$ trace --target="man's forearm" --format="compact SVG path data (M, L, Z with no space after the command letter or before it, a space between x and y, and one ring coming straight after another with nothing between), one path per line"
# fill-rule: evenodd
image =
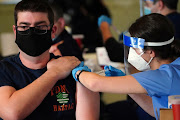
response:
M56 75L51 72L48 71L43 74L43 75L27 86L21 89L16 91L12 94L7 102L7 106L8 105L6 109L8 109L10 110L12 114L16 114L13 116L18 116L18 119L23 119L33 112L41 103L46 96L52 88L57 81Z

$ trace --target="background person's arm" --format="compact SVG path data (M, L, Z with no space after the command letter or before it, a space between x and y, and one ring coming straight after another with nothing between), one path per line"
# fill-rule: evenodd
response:
M101 22L100 27L101 32L104 44L105 47L108 53L108 55L111 61L116 62L124 62L124 47L122 43L120 43L116 40L115 39L112 35L110 30L110 26L108 22Z
M77 99L75 100L77 100L76 104L77 102L76 109L76 119L79 120L99 120L100 112L100 97L98 92L93 92L88 89L78 82L77 83Z
M109 38L113 37L111 31L110 32L110 27L108 23L106 22L102 22L100 25L101 35L102 33L103 42L106 43L106 42Z

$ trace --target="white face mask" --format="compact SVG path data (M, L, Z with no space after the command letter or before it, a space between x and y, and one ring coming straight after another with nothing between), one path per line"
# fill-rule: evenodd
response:
M144 54L144 52L139 55L137 54L135 50L131 47L130 48L128 58L128 62L136 68L137 70L142 71L150 70L150 66L149 65L153 58L152 57L148 63L140 56L143 54Z

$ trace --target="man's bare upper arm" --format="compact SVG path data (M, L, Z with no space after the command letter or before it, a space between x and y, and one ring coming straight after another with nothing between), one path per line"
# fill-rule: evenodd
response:
M77 97L76 114L76 119L79 120L85 120L83 119L90 120L98 120L99 118L100 102L100 98L99 93L96 93L91 91L82 85L83 84L77 83Z
M6 107L7 104L8 106L8 100L11 96L16 90L16 89L10 86L4 86L0 87L0 109L1 107L0 112L0 117L1 115L4 111L4 110Z

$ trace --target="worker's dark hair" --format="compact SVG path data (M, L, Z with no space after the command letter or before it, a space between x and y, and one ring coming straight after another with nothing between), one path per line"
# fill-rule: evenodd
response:
M146 15L138 19L130 26L129 31L132 37L136 37L145 39L145 42L164 42L169 40L174 37L174 28L171 22L164 16L160 14L154 13L152 14ZM174 40L174 42L170 44L162 46L153 47L149 47L149 46L144 48L145 52L147 50L151 50L155 51L157 57L161 59L164 59L173 60L180 56L180 46L179 41Z
M15 7L14 14L15 25L17 25L18 16L18 12L28 11L33 12L43 12L48 14L48 18L50 22L51 25L55 24L54 23L54 16L53 12L51 8L47 2L48 1L42 0L24 0L20 1Z

